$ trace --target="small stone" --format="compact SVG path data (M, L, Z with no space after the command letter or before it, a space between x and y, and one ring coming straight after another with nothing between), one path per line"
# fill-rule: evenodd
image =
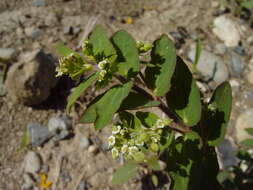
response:
M61 117L56 116L58 117L53 117L49 119L48 123L48 127L49 131L54 132L52 133L57 133L59 131L66 130L70 130L72 125L71 120L66 116L59 116Z
M251 108L247 110L240 114L236 122L235 129L235 134L237 142L240 143L245 140L251 138L253 138L244 130L248 128L253 128L253 108Z
M35 182L32 176L30 175L32 174L26 173L23 174L24 184L24 189L31 189L35 184Z
M70 136L71 133L69 131L65 130L62 131L54 136L53 139L55 141L59 141L65 139Z
M217 83L219 84L227 80L229 76L228 70L225 64L221 58L208 51L202 49L197 66L197 70L203 75L205 80L210 81L208 80L213 80ZM191 49L188 54L189 59L193 62L194 62L195 56L195 52L196 50L195 46L192 46Z
M247 79L249 83L253 85L253 71L250 71L247 75Z
M235 53L234 52L230 52L230 60L229 65L231 72L232 75L238 77L240 77L244 70L244 64L241 59L242 58Z
M40 6L45 6L46 5L45 0L34 0L33 2L33 6L39 7Z
M231 166L236 166L238 164L239 160L236 156L236 150L232 141L232 139L225 139L218 145L217 149L218 153L218 158L220 169L226 169L230 167Z
M24 171L28 173L35 174L39 172L41 168L42 161L40 155L38 153L31 151L29 151L26 155L24 159Z
M165 170L167 166L167 165L164 161L158 160L158 163L160 167L161 171Z
M55 66L56 60L50 55L45 53L42 49L39 49L34 51L23 56L23 58L17 63L10 67L9 71L8 71L6 80L5 85L9 98L11 99L13 103L19 103L27 105L37 105L41 103L49 97L51 89L56 85L58 80L55 76Z
M246 56L247 54L245 50L242 46L237 46L233 49L234 51L235 52L240 55L242 56Z
M52 137L52 132L51 134L47 127L41 125L37 123L30 123L32 124L28 124L27 129L28 130L29 138L30 142L33 147L40 146L42 145Z
M13 48L0 48L0 62L1 60L5 61L8 61L14 58L15 54L16 54L16 50Z
M98 151L98 147L95 145L91 145L90 147L89 145L88 152L91 153L96 154Z
M87 149L89 147L90 143L88 138L83 136L83 137L80 138L80 147L83 149Z
M215 18L214 23L213 33L219 37L225 44L228 47L234 47L238 45L240 40L240 32L239 28L235 22L226 16L225 15L221 15L221 16Z

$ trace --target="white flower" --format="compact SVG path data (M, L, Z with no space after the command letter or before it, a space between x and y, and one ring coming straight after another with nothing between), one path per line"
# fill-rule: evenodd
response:
M98 64L98 68L102 70L103 70L108 62L107 60L102 60L104 61L100 61Z
M111 150L112 156L114 159L118 157L119 156L119 152L118 149L114 148Z
M112 147L115 143L116 139L115 141L115 136L111 135L113 136L111 136L108 138L109 146Z
M108 72L105 70L101 70L99 74L103 79L106 74Z
M113 126L112 130L112 134L118 134L121 130L121 126L119 125L115 126Z
M154 137L151 137L151 140L156 143L158 142L158 138Z
M142 140L137 139L135 142L137 146L143 146L144 145L144 141L140 141Z
M139 149L135 146L131 146L129 149L129 154L132 155L137 152L138 152Z
M128 145L124 145L121 147L121 151L123 154L127 152L128 150Z

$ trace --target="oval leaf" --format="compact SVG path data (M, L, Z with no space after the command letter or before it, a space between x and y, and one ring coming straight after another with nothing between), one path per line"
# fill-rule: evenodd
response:
M112 184L120 184L126 182L130 179L134 177L136 175L138 167L138 165L134 163L128 163L126 164L121 167L114 173L112 181Z
M132 36L127 32L123 30L116 32L112 37L112 39L111 39L117 51L118 56L117 59L120 74L129 77L135 76L139 71L139 59L138 50L136 46L136 43Z
M88 79L84 81L75 88L74 89L70 96L69 96L67 101L68 101L66 109L68 114L69 113L70 113L71 108L76 101L82 94L98 77L98 73L95 73L91 75Z
M154 42L154 46L151 53L151 61L154 66L155 64L155 67L147 67L145 72L146 76L146 79L150 86L150 87L154 89L154 92L156 96L163 96L169 91L171 84L171 79L173 75L175 69L176 61L176 51L173 42L171 41L167 35L162 35L159 39Z
M81 118L81 122L95 122L95 129L100 129L107 125L112 119L113 115L119 108L122 102L128 95L131 89L133 84L132 82L128 82L123 85L114 87L109 90L92 105L87 109L82 119Z
M127 98L123 101L121 106L120 109L121 110L129 110L145 108L159 106L160 104L160 102L158 101L154 101L147 98L142 95L138 94L139 93L130 92L130 93Z
M176 112L180 117L186 125L192 126L196 125L199 121L201 117L201 104L200 93L198 88L192 75L192 74L187 66L184 62L180 57L178 57L175 72L173 76L171 90L167 93L166 98L168 106Z
M207 114L205 114L205 118L204 121L205 125L208 129L207 128L208 134L208 140L209 145L213 146L217 146L223 139L225 135L226 129L230 116L232 105L232 92L230 84L228 82L224 82L216 88L212 97L209 103L209 108L212 107L212 111Z
M106 58L110 58L111 61L114 61L116 57L116 51L107 36L106 33L105 29L100 25L97 25L92 32L89 37L89 42L92 46L93 57L94 55L97 61L100 61L106 57Z

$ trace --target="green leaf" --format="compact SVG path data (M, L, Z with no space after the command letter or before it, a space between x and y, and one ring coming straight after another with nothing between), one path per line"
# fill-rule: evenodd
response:
M127 32L123 30L119 31L114 34L111 39L117 51L118 56L117 59L119 70L120 74L129 77L127 78L135 76L139 71L140 67L138 50L136 46L136 43L132 36Z
M196 43L196 47L195 58L193 65L194 71L198 70L196 69L197 67L198 62L201 54L202 48L202 44L199 38Z
M197 124L200 120L201 116L201 104L200 93L198 88L192 75L192 74L187 66L184 62L180 57L178 57L175 72L172 79L172 83L170 91L167 93L166 97L167 103L170 108L177 113L186 125L193 126Z
M70 48L66 47L63 43L58 43L60 44L57 44L55 48L56 48L57 52L62 56L67 56L72 53L79 55L79 54L74 51Z
M208 105L209 105L209 109L204 115L204 120L203 118L204 125L207 129L205 130L208 131L208 144L211 146L217 146L224 138L229 119L232 106L232 91L229 82L224 82L216 88L210 101Z
M242 7L250 9L253 8L253 0L247 0L249 1L242 2L241 5Z
M118 169L114 174L113 176L112 183L113 184L121 184L128 181L128 180L132 178L136 175L138 167L138 165L134 163L128 163Z
M253 136L253 128L246 128L246 130L245 128L246 132L252 136Z
M151 159L150 159L147 161L147 165L153 170L157 171L161 170L161 168L159 162L157 158L153 158Z
M156 114L149 112L136 112L136 116L141 122L144 126L150 128L155 125L157 121L159 118Z
M247 146L253 147L253 139L247 139L242 142L242 143Z
M158 177L157 176L153 174L151 177L152 183L153 183L155 187L157 187L159 182L158 181Z
M85 112L83 118L82 116L81 122L95 122L95 129L100 129L107 125L112 119L114 114L119 108L122 102L128 95L131 89L133 84L131 81L120 86L116 86L112 88L105 93L104 93L102 97L97 98L96 102L89 107Z
M68 98L67 108L66 106L67 113L70 113L71 108L76 101L84 92L98 77L99 73L98 72L93 74L92 75L80 84L79 85L78 87L74 88L73 92L71 94Z
M141 122L136 116L129 112L123 111L124 112L119 112L119 117L124 126L130 127L131 128L136 129L141 127Z
M215 189L216 190L221 189L216 178L217 174L218 174L219 168L215 151L214 147L207 147L203 150L199 148L199 143L200 144L198 136L193 134L187 135L186 136L177 138L169 149L169 153L167 162L168 170L170 176L172 180L171 189L176 190L189 190L204 189L211 190Z
M151 53L151 61L154 66L155 64L155 67L147 67L145 71L145 77L151 88L154 89L154 92L156 96L164 96L169 90L171 86L171 79L173 75L175 69L176 63L176 51L173 42L169 39L167 35L162 35L159 39L154 42L154 46Z
M92 46L92 48L93 56L97 59L95 60L100 61L104 59L104 58L108 58L109 60L113 62L116 58L116 51L108 38L105 30L101 25L97 25L89 36L89 42Z
M120 109L121 110L131 110L145 108L159 106L160 104L160 102L158 101L154 101L147 98L140 94L132 92L131 91L127 98L123 101L121 106Z

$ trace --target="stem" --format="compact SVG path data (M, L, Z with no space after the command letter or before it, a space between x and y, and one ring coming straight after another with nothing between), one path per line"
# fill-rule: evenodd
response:
M186 133L191 132L191 129L187 126L180 120L179 119L176 114L167 107L160 97L155 96L149 93L135 84L133 86L133 90L152 100L159 101L160 103L159 107L169 118L173 119L169 126L170 127L174 130L181 133ZM117 75L114 76L120 81L120 82L125 83L127 82L127 78L126 80L123 76Z

